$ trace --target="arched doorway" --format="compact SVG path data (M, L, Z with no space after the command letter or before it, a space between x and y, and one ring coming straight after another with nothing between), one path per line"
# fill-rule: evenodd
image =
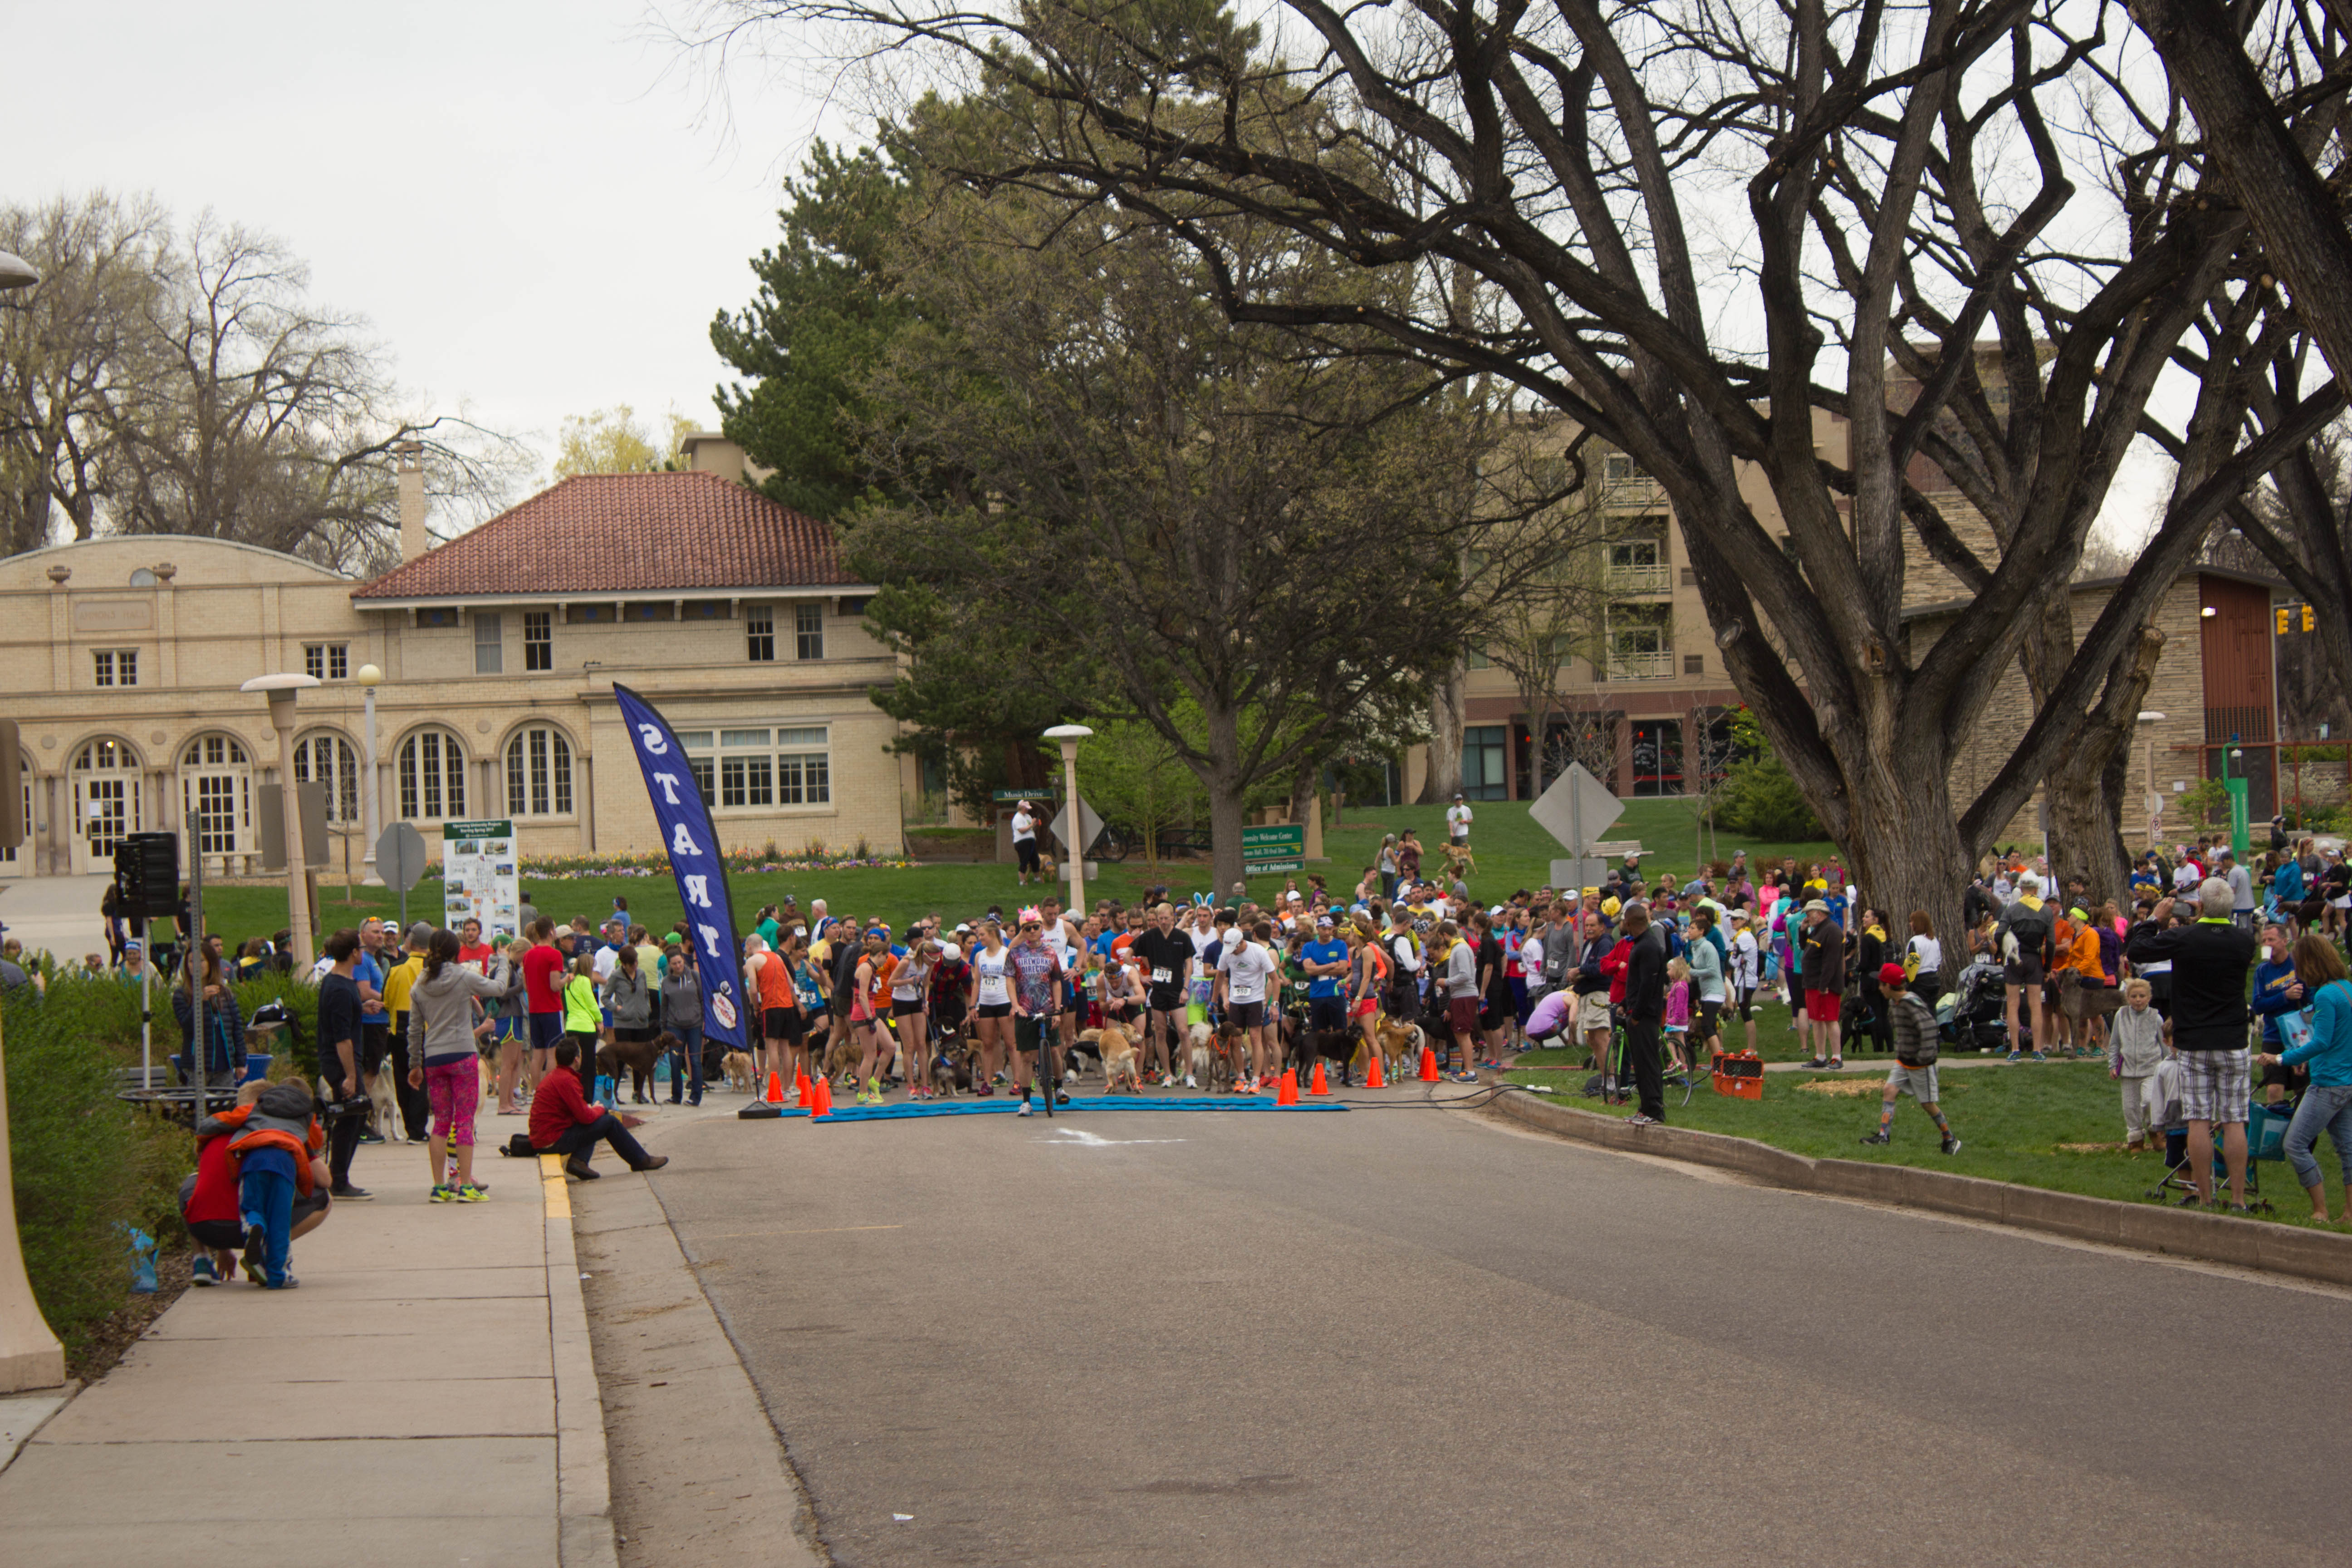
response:
M190 850L220 862L220 874L229 874L233 858L259 852L253 823L250 759L243 744L234 736L215 733L200 736L187 743L180 759L183 822L189 825Z
M109 738L87 742L75 754L72 769L72 823L68 837L71 871L79 875L111 873L114 855L129 834L141 830L142 816L141 761L129 743Z

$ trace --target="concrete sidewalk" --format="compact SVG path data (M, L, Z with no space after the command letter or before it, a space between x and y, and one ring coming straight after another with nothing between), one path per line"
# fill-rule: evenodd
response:
M34 1568L153 1560L184 1568L249 1568L254 1562L324 1560L350 1568L424 1563L572 1568L614 1563L603 1418L589 1349L567 1191L554 1163L499 1159L486 1134L476 1173L494 1193L487 1205L428 1205L425 1154L415 1145L362 1147L352 1179L379 1194L371 1202L339 1205L322 1228L292 1249L299 1290L271 1293L242 1283L187 1291L113 1371L43 1426L0 1476L0 1534L8 1562ZM491 1119L484 1126L501 1134L520 1122Z

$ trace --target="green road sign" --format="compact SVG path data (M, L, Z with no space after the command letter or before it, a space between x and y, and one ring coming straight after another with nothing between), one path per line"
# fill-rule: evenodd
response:
M1243 840L1244 871L1247 875L1296 871L1303 868L1305 855L1305 826L1294 825L1244 827Z

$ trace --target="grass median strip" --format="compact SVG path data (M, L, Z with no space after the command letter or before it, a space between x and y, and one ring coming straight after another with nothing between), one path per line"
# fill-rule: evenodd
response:
M1677 1089L1667 1098L1668 1124L1752 1139L1802 1156L1914 1165L2001 1182L2129 1202L2144 1202L2165 1173L2160 1151L2125 1153L2118 1090L2101 1061L1966 1068L1939 1074L1944 1111L1964 1145L1955 1157L1940 1154L1936 1131L1906 1095L1897 1110L1891 1146L1865 1146L1858 1141L1876 1129L1879 1096L1820 1092L1806 1086L1866 1081L1875 1089L1885 1075L1776 1073L1765 1075L1763 1100L1751 1101L1717 1095L1705 1077L1686 1109ZM2264 1218L2310 1226L2307 1200L2284 1161L2259 1163L2262 1194L2276 1211ZM1580 1096L1582 1079L1571 1072L1512 1072L1511 1080L1549 1087L1559 1103L1622 1118L1633 1110ZM2341 1212L2342 1199L2333 1152L2324 1138L2317 1152L2328 1184L2331 1208ZM1567 1053L1535 1053L1529 1062L1567 1061Z

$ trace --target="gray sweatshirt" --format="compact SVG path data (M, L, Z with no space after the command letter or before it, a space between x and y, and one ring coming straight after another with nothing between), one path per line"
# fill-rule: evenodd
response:
M2109 1060L2111 1068L2123 1078L2135 1079L2151 1077L2163 1058L2162 1018L2153 1006L2139 1010L2127 1005L2116 1010L2109 1022Z
M661 1019L663 1027L674 1032L688 1027L700 1028L703 1011L698 973L691 962L674 963L660 992Z
M643 969L633 973L616 965L604 990L613 1014L612 1023L615 1030L649 1028L651 1020L651 996Z
M475 1055L473 1000L479 998L487 1002L506 996L515 977L488 978L461 963L445 963L437 974L420 976L411 990L411 1037L422 1033L424 1062L428 1066Z

